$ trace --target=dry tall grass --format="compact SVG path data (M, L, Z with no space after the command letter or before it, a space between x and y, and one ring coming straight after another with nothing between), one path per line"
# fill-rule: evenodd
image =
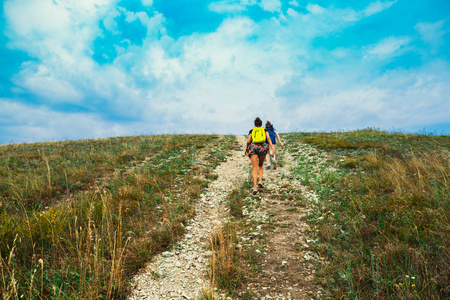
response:
M237 247L236 229L232 222L227 222L221 227L217 228L211 237L210 244L212 252L210 259L209 275L210 279L210 285L213 289L216 287L232 295L241 287L245 281L245 271L243 255ZM214 299L214 294L212 290L203 290L203 299Z

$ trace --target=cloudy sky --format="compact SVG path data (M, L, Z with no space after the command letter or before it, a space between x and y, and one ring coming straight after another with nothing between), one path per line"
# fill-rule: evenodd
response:
M190 0L3 0L0 13L0 143L78 139L143 134L178 133L201 133L242 134L248 132L256 116L271 120L279 132L304 131L339 131L371 127L386 130L450 134L450 0L444 0L224 0L220 1Z

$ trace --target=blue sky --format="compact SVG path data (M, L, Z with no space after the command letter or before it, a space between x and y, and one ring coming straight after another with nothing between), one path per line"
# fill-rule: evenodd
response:
M0 143L62 140L143 134L196 133L245 134L252 126L255 116L270 120L279 132L304 131L335 131L371 128L408 132L450 134L450 1L446 0L364 0L358 1L320 0L314 1L292 0L225 0L221 1L185 0L170 1L166 0L4 0L0 12Z

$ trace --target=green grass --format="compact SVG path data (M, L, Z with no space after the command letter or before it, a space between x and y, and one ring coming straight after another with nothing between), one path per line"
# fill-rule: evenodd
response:
M310 222L317 228L318 242L315 249L327 258L318 271L318 280L327 287L332 298L371 299L450 299L450 183L450 137L388 133L369 129L355 132L290 134L284 136L291 150L298 148L298 144L304 142L316 147L318 152L324 151L332 159L325 164L332 165L337 169L323 169L319 173L311 170L321 164L298 156L295 173L318 194L320 199L315 212L310 215Z
M67 142L13 145L0 146L0 297L7 299L74 299L125 298L129 290L129 278L157 253L172 247L184 230L184 226L194 213L194 203L208 183L200 177L208 173L223 160L235 141L234 137L227 136L220 139L216 136L148 136ZM200 168L195 164L201 150L208 159L208 163ZM141 165L147 156L148 161Z

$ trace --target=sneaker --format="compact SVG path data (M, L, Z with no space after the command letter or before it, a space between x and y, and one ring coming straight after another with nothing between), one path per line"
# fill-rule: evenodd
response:
M258 182L258 186L259 188L263 188L263 186L262 182Z
M273 166L273 170L276 170L277 166L277 164L275 160L274 160L272 164Z
M253 192L252 190L253 195L256 195L258 192L257 188L253 188Z
M272 167L270 165L265 168L268 170Z

